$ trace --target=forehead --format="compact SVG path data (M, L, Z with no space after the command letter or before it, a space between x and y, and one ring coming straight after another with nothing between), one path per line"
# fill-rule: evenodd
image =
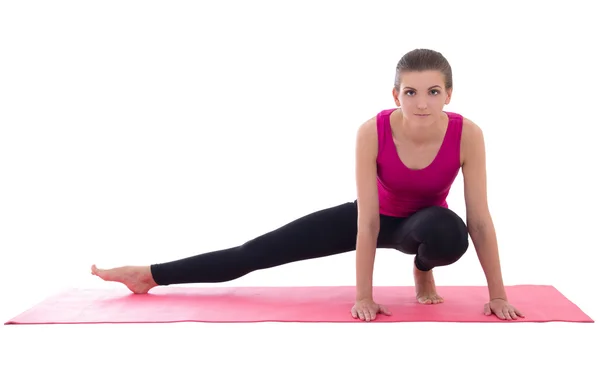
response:
M404 72L402 75L402 80L401 84L405 87L409 87L419 89L425 89L429 88L434 85L443 86L444 82L444 77L442 73L438 71L432 71L429 70L425 71L418 71Z

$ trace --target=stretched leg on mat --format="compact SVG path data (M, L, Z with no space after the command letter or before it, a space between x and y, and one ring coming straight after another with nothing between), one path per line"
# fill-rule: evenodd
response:
M128 266L102 270L92 265L92 273L107 281L121 282L135 293L147 293L151 288L160 285L195 283L214 283L230 281L254 271L274 267L293 262L329 256L355 250L357 231L357 211L356 202L350 202L318 211L299 218L279 228L255 238L239 246L205 253L165 263L153 264L149 266Z

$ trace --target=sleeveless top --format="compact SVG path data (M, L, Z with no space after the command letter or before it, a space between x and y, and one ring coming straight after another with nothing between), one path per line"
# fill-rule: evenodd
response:
M417 170L411 169L404 165L399 156L393 140L390 122L390 114L397 109L388 109L380 112L377 116L378 144L377 167L377 179L380 214L397 217L407 217L423 208L434 206L448 207L446 199L453 183L457 176L460 169L460 146L463 123L463 118L459 113L445 112L448 117L448 126L439 151L430 165L422 169Z

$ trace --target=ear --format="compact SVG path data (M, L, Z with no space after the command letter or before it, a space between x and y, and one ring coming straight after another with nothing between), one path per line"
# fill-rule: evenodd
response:
M446 106L447 105L450 103L453 90L451 89L453 88L451 88L447 90L447 96L445 102Z
M396 89L395 87L394 87L392 92L395 104L396 104L396 106L400 107L401 105L399 98L399 93Z

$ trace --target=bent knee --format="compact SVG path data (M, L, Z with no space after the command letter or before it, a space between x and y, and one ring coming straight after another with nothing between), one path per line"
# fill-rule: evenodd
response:
M430 230L436 235L436 243L443 244L442 246L444 253L450 253L447 255L461 256L465 253L468 247L468 232L466 224L462 218L455 212L447 208L439 206L433 206L422 210L427 219Z
M426 218L433 224L437 224L445 226L449 228L453 228L458 231L465 233L467 232L467 228L466 224L462 218L458 214L452 210L448 208L439 206L431 206L433 207L428 207L420 211L422 215Z

